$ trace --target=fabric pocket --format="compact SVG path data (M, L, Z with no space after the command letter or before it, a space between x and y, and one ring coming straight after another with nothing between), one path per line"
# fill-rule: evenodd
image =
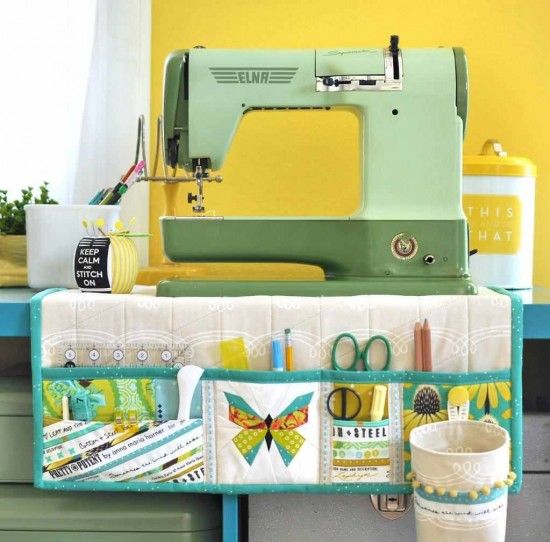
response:
M205 405L207 432L206 439L215 451L215 457L210 458L215 465L216 479L211 481L220 484L319 484L320 440L320 383L288 383L270 384L227 381L213 381L209 391L202 390L206 403L212 399L212 411Z
M391 483L391 474L390 431L389 384L372 382L334 382L332 391L327 395L326 410L332 418L331 447L331 483Z
M42 384L43 394L43 414L45 422L54 421L62 417L62 397L68 397L71 418L83 421L112 422L121 412L125 417L129 414L139 420L149 420L164 421L176 418L179 398L176 378L115 378L107 377L93 378L45 379ZM202 418L200 410L193 412L195 418Z
M43 428L42 481L92 482L110 482L191 483L202 482L204 478L203 441L203 424L201 419L187 421L173 420L162 422L148 420L140 421L122 430L112 423L59 420Z
M389 419L377 422L355 421L334 420L332 430L332 483L371 483L376 482L381 483L390 481L390 451L389 447L390 439L389 433L390 425Z
M436 373L431 374L431 383L417 381L424 373L416 373L415 378L403 385L403 409L402 414L404 461L405 474L411 470L410 462L411 456L410 435L413 430L418 427L448 420L448 410L449 392L457 385L465 388L468 393L468 419L486 422L512 433L513 402L512 397L512 384L510 380L503 378L485 382L481 380L475 383L466 383L445 381L442 376Z

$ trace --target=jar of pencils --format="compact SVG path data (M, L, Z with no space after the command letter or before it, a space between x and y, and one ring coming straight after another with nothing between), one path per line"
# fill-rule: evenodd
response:
M84 292L98 292L119 294L130 293L135 284L138 272L138 253L132 235L122 229L107 234L83 237L78 244L74 256L74 276L79 289Z

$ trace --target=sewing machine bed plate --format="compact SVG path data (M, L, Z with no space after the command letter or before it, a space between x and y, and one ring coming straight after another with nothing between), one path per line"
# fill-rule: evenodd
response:
M194 297L198 296L213 297L240 297L246 295L291 296L336 296L381 295L391 293L397 295L445 295L462 294L466 295L474 293L471 281L467 279L433 279L429 281L424 279L410 278L389 279L385 278L355 279L349 278L345 279L288 281L290 280L252 280L248 281L238 280L197 280L175 279L161 281L157 286L157 296L162 297Z

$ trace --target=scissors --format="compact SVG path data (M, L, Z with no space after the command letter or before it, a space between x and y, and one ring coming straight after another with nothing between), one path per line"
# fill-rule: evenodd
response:
M342 333L336 339L333 345L331 354L332 368L338 371L352 371L359 370L357 367L362 360L365 371L374 370L369 359L369 353L370 349L375 342L379 341L383 343L385 351L385 363L381 370L384 371L388 369L391 363L391 345L389 341L385 336L379 335L375 335L368 340L363 350L360 349L357 339L350 333ZM361 396L352 388L343 386L336 388L330 392L327 398L327 409L329 413L334 419L347 421L355 418L361 410L362 406ZM346 368L341 366L337 360L337 350L339 343L344 340L351 340L354 351L354 358L352 364ZM340 395L340 413L335 412L333 405L333 397Z
M383 366L380 370L384 371L388 369L392 360L391 351L391 345L388 339L382 335L376 335L371 337L367 342L363 350L360 349L357 339L350 333L341 333L336 339L333 345L331 358L332 364L332 368L339 371L355 371L359 362L363 362L365 371L375 370L372 366L369 359L369 352L373 344L377 341L383 342L385 350L385 362ZM346 368L341 366L337 360L337 348L340 342L346 339L351 340L354 351L354 358L352 364Z

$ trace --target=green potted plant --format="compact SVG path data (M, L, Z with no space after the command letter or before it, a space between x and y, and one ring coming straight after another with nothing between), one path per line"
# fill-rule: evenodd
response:
M7 190L0 190L0 287L11 286L27 286L26 248L25 204L58 204L49 195L48 183L44 182L39 188L39 195L34 197L33 188L29 187L21 191L21 197L12 201L8 201Z

